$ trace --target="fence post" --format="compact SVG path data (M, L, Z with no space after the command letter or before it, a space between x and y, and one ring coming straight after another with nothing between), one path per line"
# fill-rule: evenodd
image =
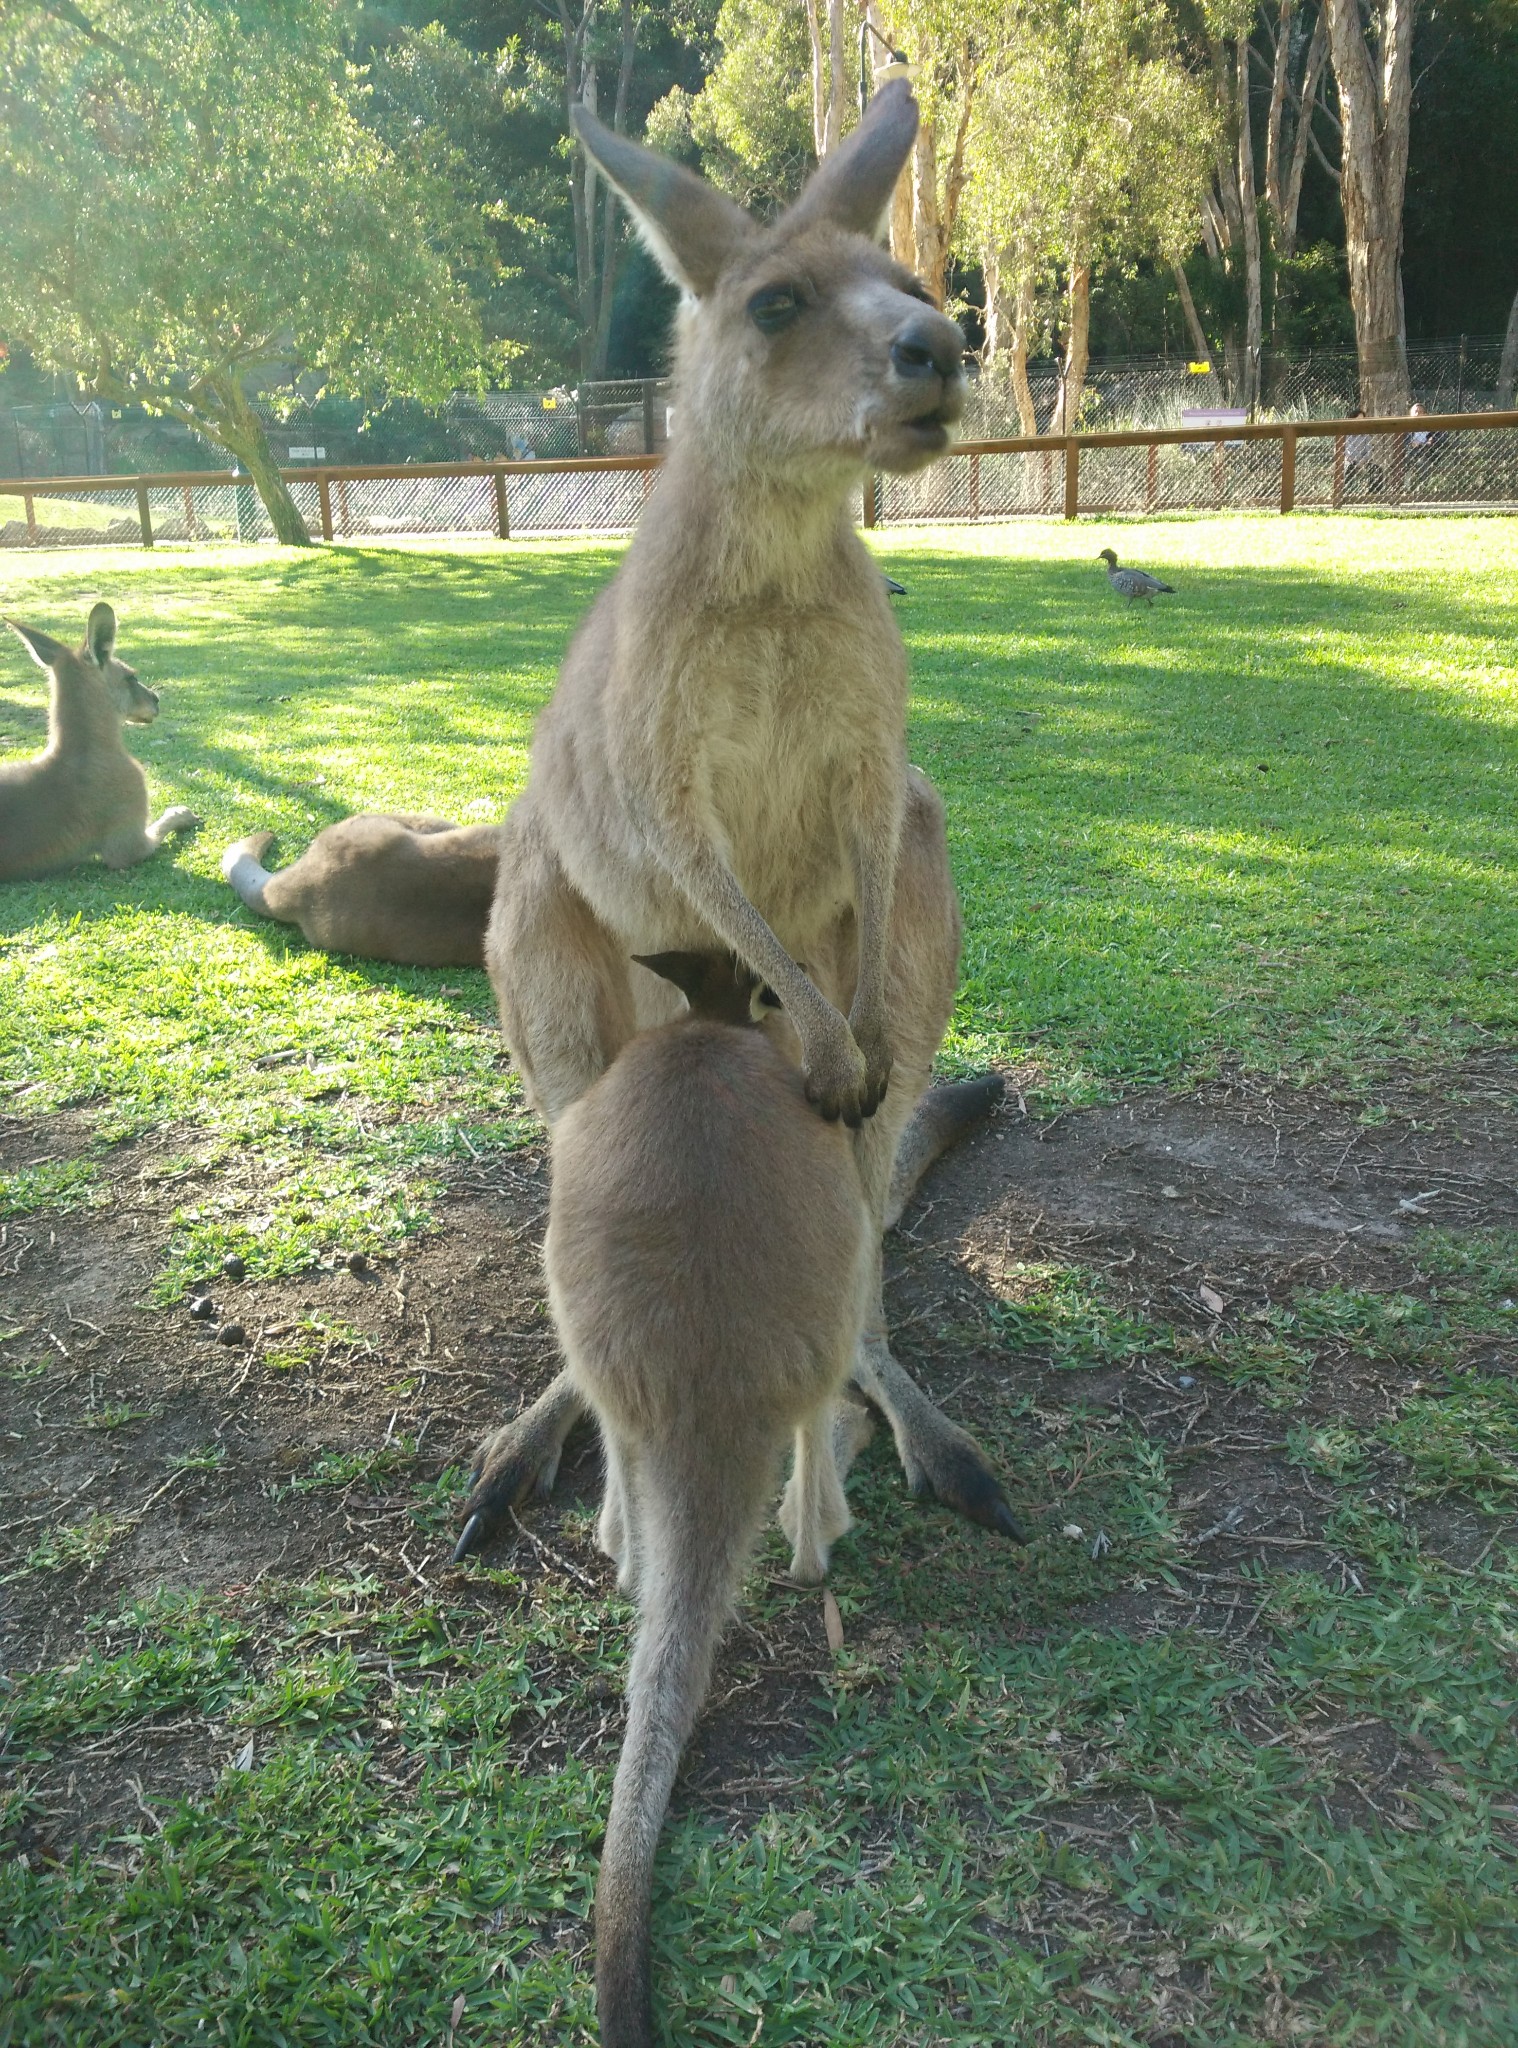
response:
M1064 496L1063 516L1067 520L1074 521L1078 515L1079 481L1079 444L1072 435L1065 439Z
M1283 429L1282 440L1280 497L1280 511L1282 515L1290 514L1294 508L1297 437L1295 426L1288 426Z
M1334 510L1342 509L1345 477L1346 451L1345 435L1335 435L1332 481L1331 503Z
M644 453L650 456L654 451L654 380L644 379L642 385L643 431Z
M182 487L183 500L188 538L193 542L197 537L192 492L192 486L186 485Z
M862 493L862 523L864 528L873 529L877 523L877 505L878 483L876 475L872 472L865 476Z
M23 492L24 513L28 534L28 540L31 545L38 545L38 536L34 496L29 492Z
M1146 469L1146 512L1151 513L1155 511L1157 503L1158 444L1152 443L1148 446Z
M329 476L323 469L317 475L321 527L323 540L329 543L333 541L333 522Z
M506 473L498 468L493 474L498 538L505 541L510 539L510 528Z
M980 491L980 459L978 454L972 454L969 459L970 466L969 483L970 505L970 518L978 522L981 516Z
M352 532L348 495L347 478L339 477L338 482L339 514L341 531L346 536Z
M154 539L148 490L144 484L139 483L136 487L136 495L141 537L141 545L145 548L153 548Z

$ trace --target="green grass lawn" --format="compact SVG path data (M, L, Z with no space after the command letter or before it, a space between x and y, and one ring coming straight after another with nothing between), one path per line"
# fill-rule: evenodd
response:
M1510 1330L1518 1241L1458 1236L1425 1245L1411 1307L1319 1289L1206 1370L1255 1376L1297 1463L1330 1500L1346 1577L1272 1563L1244 1574L1248 1642L1125 1632L1121 1598L1178 1581L1178 1470L1139 1427L1074 1406L1036 1474L1015 1406L994 1448L1030 1488L1053 1486L1071 1519L1114 1540L1108 1556L1048 1533L1025 1555L938 1523L927 1572L893 1472L870 1468L834 1582L852 1643L860 1614L899 1629L890 1665L848 1648L823 1685L783 1799L724 1830L689 1812L671 1825L659 1883L657 1983L673 2043L914 2044L1414 2044L1482 2048L1517 2039L1518 1589L1510 1546L1518 1473ZM1510 519L1234 518L881 533L913 664L912 756L943 789L966 920L965 974L945 1064L1014 1066L1047 1108L1243 1068L1346 1093L1370 1123L1391 1080L1518 1040L1518 613ZM150 1288L161 1315L229 1249L263 1277L296 1272L333 1243L376 1252L429 1225L459 1163L521 1145L530 1128L497 1050L485 977L328 960L237 906L216 866L229 839L272 825L288 858L322 825L359 808L433 809L463 822L498 816L522 781L531 726L575 621L616 564L616 546L529 545L0 556L0 612L73 638L97 596L117 605L123 653L163 698L157 725L130 735L158 805L192 804L206 829L137 870L0 888L0 1111L38 1126L68 1109L86 1126L80 1158L0 1175L0 1230L97 1201L123 1146L165 1128L198 1166L257 1157L261 1196L202 1194L170 1216ZM102 1616L94 1645L18 1682L9 1825L28 1812L26 1764L69 1738L197 1712L257 1738L256 1758L105 1855L0 1875L0 2043L422 2043L463 2042L584 2042L592 2006L583 1955L542 1932L586 1919L610 1777L600 1753L527 1770L502 1763L507 1732L589 1714L621 1667L625 1613L566 1579L522 1604L508 1568L396 1590L374 1578L263 1585L235 1601L172 1596ZM1146 1323L1072 1271L999 1306L987 1341L1081 1370L1190 1357L1158 1310ZM1336 1809L1318 1730L1386 1721L1421 1745L1427 1780L1394 1814ZM1335 1346L1425 1375L1390 1423L1304 1421L1294 1406ZM0 668L0 759L41 744L44 681L9 635ZM1432 1498L1488 1518L1493 1541L1469 1567L1429 1554L1397 1502ZM81 1518L36 1540L19 1570L86 1571L113 1531ZM1151 611L1118 603L1093 557L1105 543L1178 586ZM460 1484L457 1471L411 1489L411 1520L439 1560ZM376 1486L382 1469L316 1464L300 1484ZM765 1581L749 1610L763 1633L794 1597ZM501 1590L505 1619L482 1628L473 1582Z

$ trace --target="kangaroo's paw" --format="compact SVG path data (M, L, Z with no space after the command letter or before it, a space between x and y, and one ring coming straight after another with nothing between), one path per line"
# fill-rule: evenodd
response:
M1008 1503L997 1471L972 1437L942 1414L901 1367L879 1337L861 1343L853 1380L882 1410L890 1422L909 1490L915 1497L933 1496L971 1522L997 1532L1020 1544L1029 1541L1028 1534Z
M552 1490L567 1435L585 1411L566 1374L561 1374L538 1400L515 1419L484 1439L476 1451L463 1527L453 1555L457 1563L489 1542L509 1520L514 1509L532 1492L545 1499Z
M1029 1541L1028 1533L1008 1503L999 1477L990 1461L971 1436L941 1416L933 1432L916 1432L901 1459L911 1493L916 1497L932 1496L971 1522L994 1531L1021 1545Z

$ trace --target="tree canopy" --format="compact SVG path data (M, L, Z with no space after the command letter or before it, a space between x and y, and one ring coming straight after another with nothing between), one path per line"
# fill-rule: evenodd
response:
M0 267L0 328L113 402L140 402L183 419L246 466L285 540L306 538L247 396L252 379L277 390L302 374L356 395L393 391L433 402L481 370L479 315L451 265L482 248L478 231L443 179L397 157L362 116L366 88L341 51L338 14L322 0L100 0L87 16L69 6L21 5L0 16L0 217L8 223L5 262Z

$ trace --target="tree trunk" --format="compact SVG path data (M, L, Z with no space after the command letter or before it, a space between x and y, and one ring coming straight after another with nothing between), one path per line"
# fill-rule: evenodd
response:
M1213 353L1207 341L1184 268L1179 262L1172 262L1172 270L1196 361L1213 361Z
M847 38L844 22L844 0L826 0L827 33L824 37L820 0L806 0L811 57L814 151L820 164L841 139L846 77L845 61Z
M988 250L983 253L982 267L986 285L986 352L989 363L1007 362L1022 433L1031 437L1040 431L1028 373L1035 294L1031 251L1009 247L999 250Z
M1276 249L1281 256L1291 258L1296 252L1301 193L1313 121L1327 61L1328 45L1326 15L1320 10L1309 47L1300 90L1296 103L1296 121L1291 158L1280 196L1279 213L1274 222Z
M1018 287L1012 336L1012 380L1023 434L1031 436L1039 432L1037 413L1028 373L1034 312L1034 287L1032 266L1030 261L1024 264Z
M1405 413L1410 402L1401 283L1403 213L1411 103L1411 51L1416 0L1375 0L1374 19L1379 32L1374 64L1356 0L1325 0L1342 127L1341 186L1352 306L1355 317L1362 407L1370 416Z
M1515 293L1507 324L1503 347L1499 364L1497 383L1497 410L1513 409L1518 384L1518 293Z
M1237 400L1252 411L1258 400L1263 329L1261 255L1250 104L1249 37L1241 35L1236 46L1238 106L1237 169L1242 236L1241 240L1246 300L1246 329L1244 342L1242 387Z
M1059 398L1050 426L1051 434L1077 432L1089 358L1089 338L1091 271L1089 265L1079 265L1071 270L1068 286L1069 319Z
M1264 168L1264 193L1273 226L1279 225L1283 203L1283 173L1284 123L1289 83L1291 28L1295 0L1280 0L1279 15L1275 33L1270 96L1266 122Z
M616 231L618 203L616 192L608 185L603 198L604 214L598 295L599 303L591 365L592 380L604 379L607 373L611 321L620 249ZM636 54L636 22L632 0L621 0L621 51L613 119L615 132L624 134L630 82Z
M215 437L247 472L269 515L278 540L285 545L308 548L313 542L303 517L281 475L260 420L235 377L230 376L212 386L221 416L212 420L203 407L197 430Z
M936 128L931 118L924 118L919 127L913 159L912 223L917 274L937 304L943 304L948 249L939 200Z

